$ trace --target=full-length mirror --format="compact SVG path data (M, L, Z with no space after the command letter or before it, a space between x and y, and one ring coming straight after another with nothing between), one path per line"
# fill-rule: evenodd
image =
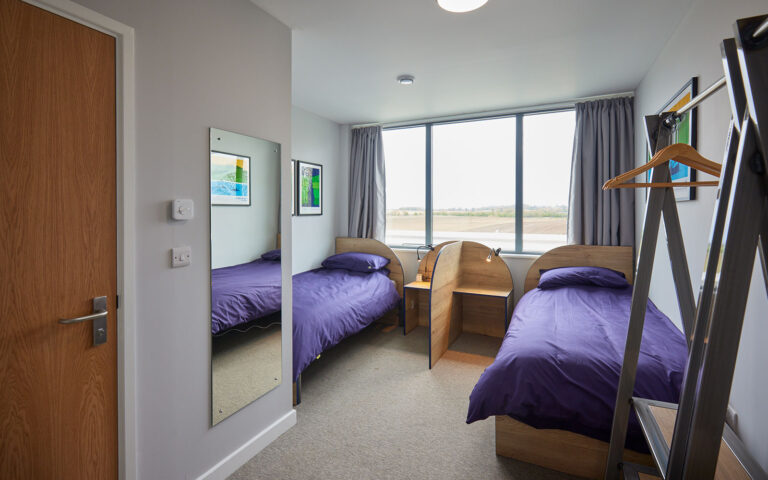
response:
M281 383L281 269L279 223L280 175L280 144L223 130L210 128L211 291L212 379L212 425L216 424L277 386Z

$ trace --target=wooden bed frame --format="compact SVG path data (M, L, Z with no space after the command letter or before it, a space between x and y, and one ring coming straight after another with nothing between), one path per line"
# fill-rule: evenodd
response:
M350 252L359 252L375 254L389 259L390 261L386 267L389 271L389 278L392 280L401 299L403 298L404 288L404 272L401 261L395 252L385 244L375 239L344 237L337 237L335 241L335 254ZM403 309L401 304L387 313L377 321L397 326L400 321L400 313ZM293 406L297 405L301 399L301 374L297 382L293 382Z
M553 429L537 429L506 416L496 416L495 422L496 454L534 464L557 471L588 478L603 479L607 458L609 444L586 436L563 430ZM540 270L569 266L592 266L605 267L624 273L629 283L633 283L633 247L615 247L571 245L553 249L540 256L529 269L524 286L524 293L537 287L540 276ZM625 449L624 461L653 466L652 456Z

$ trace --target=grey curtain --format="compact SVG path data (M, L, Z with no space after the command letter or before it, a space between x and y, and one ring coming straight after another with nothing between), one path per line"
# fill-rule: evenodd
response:
M348 233L350 237L373 238L384 242L386 221L385 168L382 139L382 130L380 126L352 129L351 136L349 202L349 218Z
M633 98L623 97L580 103L576 104L576 123L573 152L568 221L568 244L617 246L621 245L634 246L634 189L624 189L602 190L603 182L634 167L634 153Z

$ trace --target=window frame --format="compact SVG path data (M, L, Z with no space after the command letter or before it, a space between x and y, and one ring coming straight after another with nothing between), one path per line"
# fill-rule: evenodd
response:
M523 151L524 117L530 115L549 114L570 111L575 111L575 105L555 108L524 110L513 113L480 115L453 119L421 121L417 121L382 127L384 131L423 127L425 128L425 214L425 244L420 246L407 245L387 244L391 248L414 250L428 246L433 245L433 143L432 127L435 126L515 117L516 121L515 172L515 250L502 250L500 254L517 255L539 255L545 252L523 250L523 235L523 191L524 187L523 174L524 153Z

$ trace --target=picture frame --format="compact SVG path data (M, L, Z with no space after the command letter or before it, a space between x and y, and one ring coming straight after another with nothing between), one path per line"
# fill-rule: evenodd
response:
M251 201L251 160L250 156L211 150L210 155L210 194L212 206L251 206Z
M296 172L297 168L296 164L296 160L292 159L291 162L291 216L295 216L296 214L297 197L296 196Z
M672 143L686 143L697 149L697 134L698 120L697 109L692 109L683 115L679 121L673 137ZM667 111L675 111L687 103L698 94L698 77L692 77L681 89L677 91L663 107L656 112L657 115ZM672 160L669 165L672 182L696 182L696 170ZM688 201L696 199L696 187L674 187L675 201ZM647 181L650 182L652 169L647 172ZM653 156L647 150L647 162Z
M323 165L297 160L296 179L297 204L296 211L298 216L317 215L322 215L323 209Z

